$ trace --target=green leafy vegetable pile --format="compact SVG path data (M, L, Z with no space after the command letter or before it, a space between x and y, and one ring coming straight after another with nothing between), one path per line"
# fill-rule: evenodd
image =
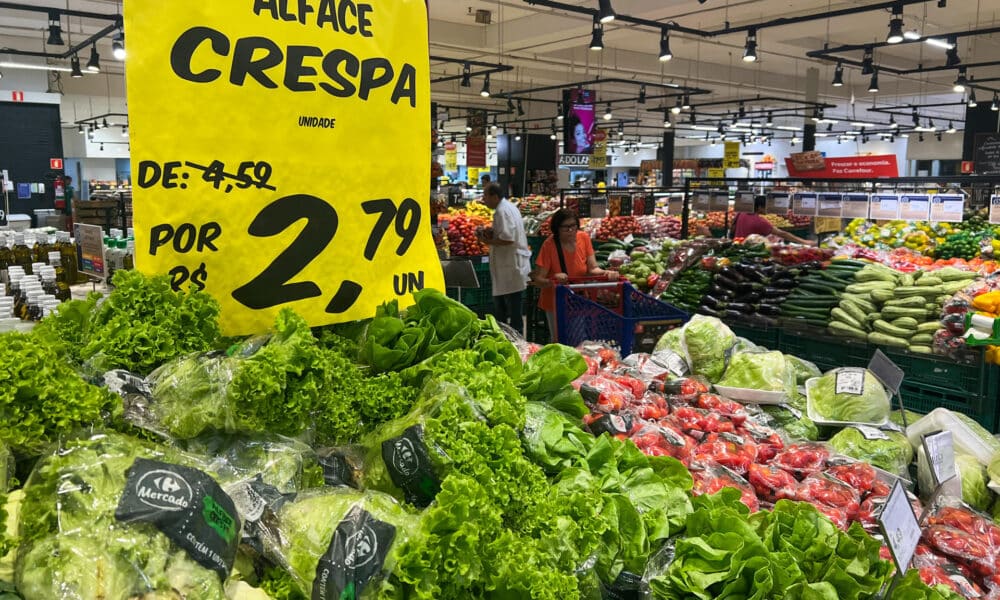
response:
M879 558L880 543L867 535L859 524L855 523L844 533L810 504L780 500L772 511L762 511L750 516L737 490L727 488L716 494L694 498L694 511L687 519L685 537L677 539L669 565L653 570L650 585L654 598L668 600L690 598L706 600L721 598L756 600L774 599L855 600L875 597L892 574L892 564Z
M60 359L52 347L39 343L32 336L14 333L0 335L0 381L4 382L0 387L0 440L16 453L24 455L37 455L49 443L76 430L102 424L106 415L115 409L116 401L109 393L86 382L64 361Z
M823 421L881 424L887 420L891 409L889 396L881 382L868 370L863 369L863 388L860 395L846 392L837 393L838 374L844 369L835 369L825 374L820 378L811 381L807 387L809 404L818 416L813 418Z
M868 439L861 430L853 427L847 427L836 434L829 440L829 444L838 452L847 456L868 462L877 467L901 476L907 475L907 469L913 458L913 448L904 434L894 431L882 431L872 432L872 436L880 439Z
M716 318L695 314L683 328L666 333L658 342L654 350L671 349L687 359L694 375L702 375L712 382L716 382L723 376L727 366L727 352L736 344L737 338L730 328Z
M785 360L785 355L777 351L768 352L739 352L734 354L724 375L718 384L724 386L768 391L783 392L790 398L796 393L796 384L795 373L791 364Z

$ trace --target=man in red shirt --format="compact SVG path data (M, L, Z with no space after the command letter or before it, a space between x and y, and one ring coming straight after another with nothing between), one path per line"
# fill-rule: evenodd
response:
M815 246L816 242L800 238L788 232L774 226L761 215L765 210L766 196L760 195L755 197L753 214L745 213L738 213L734 219L733 230L733 238L745 238L754 234L765 236L773 235L787 241L809 246Z

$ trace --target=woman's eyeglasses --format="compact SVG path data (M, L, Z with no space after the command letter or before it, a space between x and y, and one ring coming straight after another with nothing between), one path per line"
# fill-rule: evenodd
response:
M560 231L574 231L579 229L578 225L572 224L574 225L561 225L559 228Z

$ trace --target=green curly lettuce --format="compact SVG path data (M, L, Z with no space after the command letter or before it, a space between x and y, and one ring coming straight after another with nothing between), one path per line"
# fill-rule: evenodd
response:
M84 300L71 300L60 304L54 312L38 323L32 331L32 336L43 343L51 346L61 356L72 364L78 365L82 362L81 353L89 338L91 329L92 321L98 302L103 296L97 292L93 292Z
M877 467L898 475L906 475L908 467L913 459L913 448L905 435L895 431L881 431L879 434L889 439L878 439L870 440L859 430L853 427L849 427L840 431L829 440L829 444L838 452L847 456L868 462Z

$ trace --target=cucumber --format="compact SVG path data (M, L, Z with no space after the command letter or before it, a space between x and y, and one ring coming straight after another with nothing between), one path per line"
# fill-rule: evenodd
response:
M871 266L873 263L865 261L853 259L835 259L830 262L830 266L858 269Z
M897 279L890 274L883 271L872 269L864 269L855 274L855 280L858 282L863 282L882 281L895 284Z
M914 286L912 287L896 287L894 290L894 296L897 298L904 298L914 296L920 296L932 298L935 298L943 293L941 286Z
M831 308L838 304L838 299L834 297L818 297L814 298L798 298L794 299L790 298L785 301L782 305L783 306L802 308Z
M911 345L907 348L910 352L922 354L932 354L933 352L932 347L925 345L918 345L914 344L916 345Z
M894 297L893 291L889 289L880 289L871 291L871 296L873 300L880 302L886 302Z
M919 326L919 322L915 318L911 317L899 317L891 321L891 325L913 332L915 332L918 326Z
M939 321L929 321L927 322L921 323L917 326L916 331L918 334L925 333L934 333L941 328Z
M960 280L944 281L940 286L944 293L950 295L962 290L972 282L967 279L962 279Z
M843 294L840 299L849 299L863 309L867 313L875 312L877 310L877 306L873 303L870 295L866 294Z
M911 344L928 345L933 343L934 334L930 333L918 333L910 338Z
M926 320L928 316L928 311L923 308L911 308L892 306L884 306L881 311L882 318L890 321L902 317L912 317L918 320Z
M845 291L849 293L869 293L874 290L881 289L891 290L896 287L896 283L880 280L858 283L850 285L845 288Z
M864 328L861 321L855 318L845 310L839 307L831 309L830 316L835 320L844 323L858 330L863 330Z
M908 308L923 308L925 304L925 299L921 296L911 296L913 297L901 298L894 298L885 302L885 306L894 306Z
M940 286L944 281L938 277L933 276L929 275L925 275L915 282L915 285L923 287Z
M873 322L872 326L875 331L899 338L908 339L914 335L913 331L903 328L895 326L888 322L881 319L878 319Z
M597 251L606 252L611 252L619 250L626 250L629 248L622 243L608 241L600 244L597 248Z
M827 326L830 333L837 336L851 338L863 341L867 341L868 335L865 331L855 328L845 323L838 321L833 321Z
M841 309L853 318L859 324L866 322L868 313L857 304L849 299L846 298L841 300L839 307Z
M797 287L818 294L824 294L832 296L836 296L842 290L829 283L824 283L800 282Z
M902 286L909 287L915 285L915 279L914 275L910 274L905 274L899 279L899 284Z
M894 336L879 332L873 332L868 334L867 339L869 342L876 345L893 347L906 348L909 346L907 340L894 337Z

